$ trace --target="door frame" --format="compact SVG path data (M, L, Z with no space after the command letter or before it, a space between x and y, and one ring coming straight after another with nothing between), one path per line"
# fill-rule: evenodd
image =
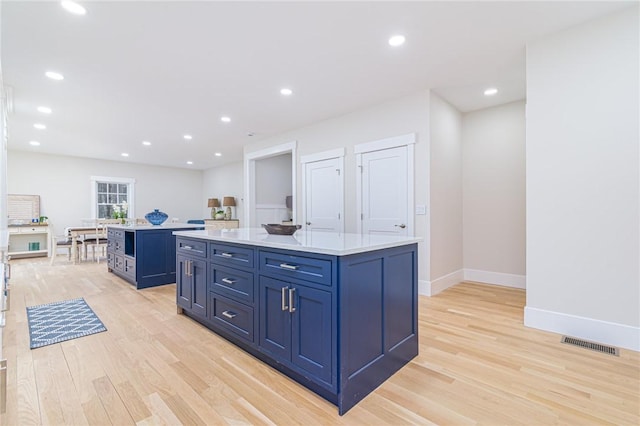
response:
M414 206L414 181L415 177L414 168L414 146L416 142L416 133L402 135L358 144L354 148L354 152L356 156L356 165L359 172L356 181L356 201L357 233L362 234L363 209L362 206L363 199L362 176L362 155L371 152L407 146L407 163L406 167L407 177L407 236L415 236L414 221L415 221Z
M255 166L255 161L279 155L291 153L291 166L292 194L294 198L294 202L292 206L292 215L293 223L297 222L296 212L297 198L296 184L297 178L297 169L296 165L297 157L297 141L294 141L259 150L253 152L245 153L244 158L244 222L246 227L251 227L251 218L256 205L256 198L255 189L256 185Z
M344 164L345 148L339 148L318 153L301 156L301 160L302 178L301 182L302 190L302 218L303 222L307 223L306 196L307 198L306 189L306 164L309 163L333 159L338 159L341 171L340 176L339 201L339 209L340 219L339 232L344 233L345 224L344 209Z

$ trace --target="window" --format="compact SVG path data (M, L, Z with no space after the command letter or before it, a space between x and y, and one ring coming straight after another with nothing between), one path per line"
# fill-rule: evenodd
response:
M92 183L92 216L99 219L112 218L115 211L124 211L124 217L135 217L133 209L134 205L134 188L135 180L130 178L104 177L93 176L91 179Z

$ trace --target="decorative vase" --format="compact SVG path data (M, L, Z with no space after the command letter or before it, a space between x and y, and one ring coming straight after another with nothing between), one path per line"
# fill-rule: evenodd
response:
M154 209L154 211L150 212L145 215L145 219L151 223L153 225L160 225L167 220L168 216L166 213L159 211L159 209Z

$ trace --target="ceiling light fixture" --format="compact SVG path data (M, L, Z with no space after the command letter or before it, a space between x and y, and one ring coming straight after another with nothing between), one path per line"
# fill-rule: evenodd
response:
M40 142L36 141L30 141L29 144L33 146L40 146Z
M121 153L121 156L124 157L129 157L129 154L127 153Z
M492 96L498 93L498 89L496 88L489 88L485 90L484 93L485 96Z
M185 140L192 140L192 136L187 134L186 134L183 136Z
M291 89L287 88L282 88L280 91L281 94L285 96L289 96L292 95L293 91Z
M48 107L44 106L41 106L37 107L37 110L42 113L46 114L50 114L52 113L52 109Z
M60 81L64 79L64 76L61 74L57 72L52 71L48 71L44 74L49 78L55 80Z
M66 1L61 1L61 6L69 12L78 15L85 15L86 13L86 9L82 6L72 1L64 0Z
M401 45L405 43L405 36L401 35L395 35L388 39L389 46L390 45L396 47Z
M34 124L33 127L37 129L42 130L46 129L46 125L38 123Z
M217 157L219 157L223 155L219 152L216 152L214 155Z
M189 165L192 165L193 163L193 161L187 161L188 166Z
M146 146L150 146L151 144L151 142L147 141L143 141L142 144Z
M223 116L219 119L223 122L228 123L231 121L230 117L226 116Z

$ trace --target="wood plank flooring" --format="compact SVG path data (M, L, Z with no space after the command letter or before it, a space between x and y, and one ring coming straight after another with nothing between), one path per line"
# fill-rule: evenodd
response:
M2 425L59 424L121 425L134 424L236 425L419 424L465 425L470 424L569 424L578 425L597 424L640 425L640 354L622 349L620 358L562 344L560 336L523 327L524 291L472 283L462 283L434 297L419 299L420 355L341 418L336 407L242 351L190 319L176 313L174 284L140 291L106 271L106 264L84 263L75 266L62 261L50 266L45 258L12 260L12 306L6 317L3 355L8 359L8 385L7 412L1 416ZM83 297L109 329L105 332L30 351L25 306Z

